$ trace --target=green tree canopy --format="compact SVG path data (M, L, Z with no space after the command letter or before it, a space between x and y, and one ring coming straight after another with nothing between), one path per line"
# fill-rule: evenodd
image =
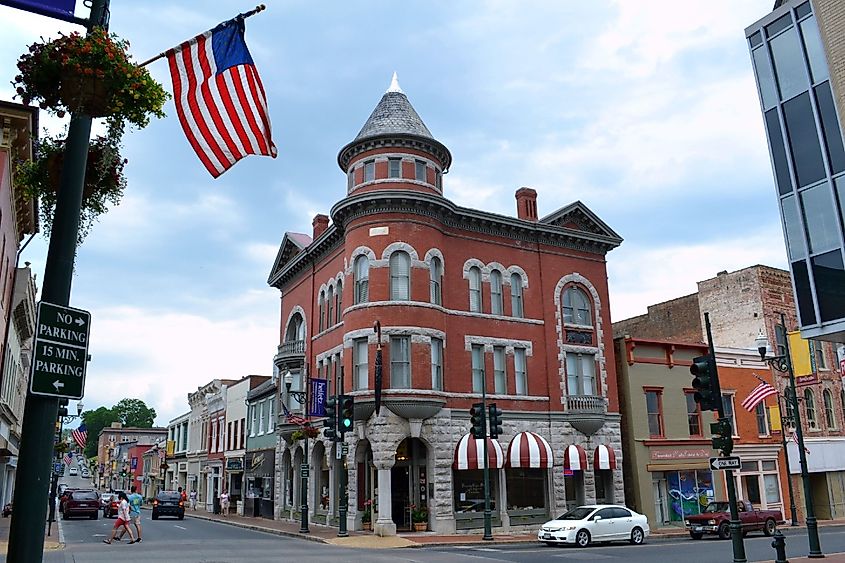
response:
M103 428L110 426L112 422L118 421L118 415L110 408L104 407L100 407L95 410L84 411L82 414L82 419L87 429L87 438L84 452L87 457L97 456L97 445L98 437Z
M95 410L86 411L82 413L82 419L87 428L88 435L84 452L86 457L97 457L97 444L100 432L114 422L120 422L127 427L133 427L148 428L152 427L156 416L156 411L148 406L141 399L124 398L111 408L101 407Z

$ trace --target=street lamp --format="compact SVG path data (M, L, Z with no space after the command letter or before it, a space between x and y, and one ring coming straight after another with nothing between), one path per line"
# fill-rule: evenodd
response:
M800 414L796 389L795 378L791 361L785 321L785 315L780 313L780 326L784 336L784 346L782 354L767 357L766 355L770 348L768 340L762 328L755 340L755 344L762 360L768 363L777 370L788 374L789 379L790 391L786 400L791 402L797 439L801 474L804 494L809 545L809 558L820 558L825 557L821 550L817 521L814 511L814 506L810 482Z
M308 455L308 437L304 438L304 445L303 462L300 467L301 481L301 524L300 533L309 533L308 516L308 476L309 472ZM307 414L307 391L292 391L293 375L288 370L283 377L287 394L295 399L300 405L304 406Z

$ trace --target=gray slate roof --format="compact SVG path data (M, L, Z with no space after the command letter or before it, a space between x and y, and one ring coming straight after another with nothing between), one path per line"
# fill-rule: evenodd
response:
M409 134L434 139L432 135L415 110L404 93L395 91L388 91L384 95L358 134L353 142L363 139L382 135L403 134Z

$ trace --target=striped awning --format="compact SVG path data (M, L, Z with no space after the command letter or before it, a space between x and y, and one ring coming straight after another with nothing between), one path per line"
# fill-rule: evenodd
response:
M579 471L585 470L587 466L587 459L586 452L582 446L575 444L570 444L564 451L564 470Z
M460 470L484 469L483 454L484 443L481 439L475 439L468 433L460 439L455 449L453 465L453 469ZM499 469L503 467L505 458L501 445L495 440L487 437L488 453L488 467L491 469Z
M617 469L616 455L613 448L605 445L598 445L595 450L594 455L594 470L613 470Z
M539 435L532 432L525 431L517 434L510 443L507 454L507 463L508 467L517 468L552 468L554 462L552 450L547 441Z

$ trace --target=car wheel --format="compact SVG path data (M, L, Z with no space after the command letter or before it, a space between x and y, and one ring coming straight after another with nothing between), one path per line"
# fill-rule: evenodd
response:
M634 545L641 545L644 540L644 534L643 530L639 527L635 527L631 532L630 539L630 543Z
M703 535L703 533L694 532L690 532L690 537L694 540L698 540L702 539Z
M96 520L98 520L98 516L99 516L97 512L96 512L91 515L91 519Z
M728 539L731 537L731 533L729 525L727 522L723 522L719 527L717 532L719 539Z
M767 519L764 526L763 531L765 536L771 536L775 533L777 525L774 519Z
M577 532L575 539L575 543L580 547L587 547L590 543L591 538L589 533L586 529L582 529Z

